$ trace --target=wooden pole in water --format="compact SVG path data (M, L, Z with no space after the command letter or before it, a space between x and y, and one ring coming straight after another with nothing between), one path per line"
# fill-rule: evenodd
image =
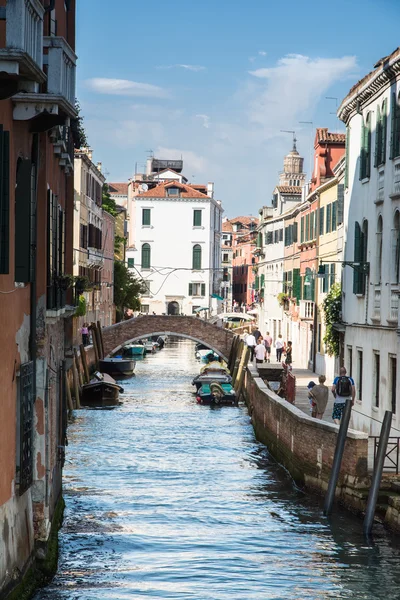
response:
M97 325L94 323L93 322L94 331L96 339L96 342L99 359L102 359L103 357L101 346L101 344L99 332Z
M77 371L79 382L80 387L82 387L83 383L83 379L82 372L80 368L80 364L78 356L77 350L75 347L73 350L74 354L74 358L75 364Z
M235 389L238 401L240 398L242 389L246 370L248 361L250 356L250 348L246 347L243 354L243 359L241 362L235 384Z
M102 329L100 321L97 321L97 328L99 336L101 352L101 358L104 358L105 354L104 349L104 344L102 332Z
M92 332L92 337L94 350L95 356L95 367L96 371L98 369L99 361L99 355L97 345L97 341L94 327L93 326L93 322L90 327L90 328Z
M238 346L240 340L240 336L235 335L232 343L228 365L229 370L231 370L234 365Z
M85 348L83 344L81 344L80 347L80 353L82 364L83 370L85 377L86 383L90 383L90 376L88 367L86 359L86 353Z
M66 392L68 408L71 412L73 409L73 405L71 393L70 384L69 384L67 371L65 371L65 380Z
M75 400L75 404L77 409L81 408L80 400L80 396L79 381L75 363L73 361L72 368L73 381Z
M234 386L237 376L240 363L241 357L244 351L245 345L242 339L238 345L237 354L236 352L234 366L232 374L232 385Z

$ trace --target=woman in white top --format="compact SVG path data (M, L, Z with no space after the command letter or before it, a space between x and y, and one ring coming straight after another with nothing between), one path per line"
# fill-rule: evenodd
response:
M282 353L284 348L284 344L281 333L279 335L275 343L276 352L276 356L277 362L280 362L281 361Z

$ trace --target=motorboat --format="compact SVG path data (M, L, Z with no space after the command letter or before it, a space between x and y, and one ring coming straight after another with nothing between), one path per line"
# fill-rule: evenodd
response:
M128 377L133 375L136 363L135 360L129 359L130 358L125 359L121 356L113 356L115 357L110 357L99 360L99 369L102 373L106 373L114 377Z
M154 354L159 346L157 342L155 342L152 340L149 339L144 341L144 347L146 351L146 353L149 353Z
M91 407L104 407L115 406L119 404L119 394L124 392L122 387L118 385L114 379L109 375L107 373L95 372L93 377L89 383L82 386L82 390L81 405Z
M123 348L123 353L124 357L142 357L144 356L146 352L145 347L143 344L129 344Z
M199 374L193 379L192 384L195 385L197 390L204 384L209 384L214 382L223 383L231 383L232 378L227 367L222 363L218 361L214 361L206 365L201 369Z
M237 405L237 399L236 392L230 383L226 383L213 382L209 384L203 384L197 392L196 399L199 404L218 405Z

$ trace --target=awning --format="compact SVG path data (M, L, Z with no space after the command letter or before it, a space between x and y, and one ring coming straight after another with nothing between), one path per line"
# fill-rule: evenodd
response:
M218 300L223 301L224 299L224 298L217 294L212 294L211 297Z
M200 307L193 310L195 311L193 312L197 313L202 311L209 310L209 307Z

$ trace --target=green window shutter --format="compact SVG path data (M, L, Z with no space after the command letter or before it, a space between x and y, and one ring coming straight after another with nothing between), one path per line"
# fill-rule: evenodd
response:
M337 224L339 225L343 223L344 207L344 187L343 183L338 185L337 200Z
M372 145L371 136L371 122L372 118L371 112L367 115L366 124L366 128L365 133L366 137L365 144L365 177L370 177L371 165L371 154L372 150L371 145Z
M312 276L310 288L310 297L311 301L315 301L315 278L313 277Z
M331 231L331 204L328 204L326 208L326 226L325 231L326 233L330 233Z
M394 101L395 108L394 113L395 117L394 140L394 158L400 156L400 108L396 99L395 97L395 103Z
M323 265L324 269L323 286L323 293L327 293L328 291L328 279L329 275L328 268L329 270L329 265Z
M349 172L349 165L350 143L350 127L346 127L346 133L345 154L345 168L344 185L346 189L348 188Z
M332 231L335 231L337 227L337 201L336 201L332 203Z
M309 224L310 219L310 215L308 213L306 216L305 224L306 222L305 231L305 241L309 241L310 237L309 236L310 222Z
M0 124L0 274L9 274L9 231L10 207L9 188L10 184L9 169L9 132L5 132Z
M193 296L193 284L191 283L189 283L189 287L188 285L189 289L188 294L189 296Z
M355 221L354 240L354 262L360 262L362 257L361 236L361 229L359 223ZM353 269L353 294L360 294L360 277L361 273L357 269Z
M330 288L335 282L335 267L336 267L335 263L331 263L330 268Z
M325 208L323 207L321 207L319 213L319 234L320 236L324 234L324 224L325 212Z
M206 292L205 291L205 287L206 289L205 283L202 283L201 286L201 296L203 296L204 297Z
M31 281L31 220L32 216L31 197L31 191L32 163L29 159L19 161L17 169L17 186L15 192L15 281L27 283ZM58 254L54 258L54 271L59 274ZM58 220L58 214L54 217Z
M151 209L142 209L142 225L145 226L150 226L151 224Z
M151 265L151 248L149 244L146 243L142 245L141 260L141 268L144 269L150 269Z
M301 243L305 242L304 241L304 217L301 217Z
M198 227L200 227L202 224L202 210L197 210L197 209L193 211L193 226Z
M379 106L377 106L376 117L375 140L374 166L375 168L380 164L381 148L381 136L382 128L380 111Z
M262 274L260 280L260 287L263 288L264 288L265 282L265 278L264 274Z
M381 145L380 164L384 164L386 160L386 155L387 133L387 100L385 99L382 104L381 125Z
M202 254L202 250L200 245L198 244L197 244L193 246L192 257L192 269L195 270L201 270Z
M301 284L300 269L293 269L293 297L297 299L297 304L299 304L299 302L301 294Z
M134 266L134 258L128 258L128 268L133 268Z
M262 236L261 232L258 232L257 237L257 246L258 248L262 248Z
M259 287L260 280L259 276L256 276L255 279L255 289L258 290L260 286Z
M392 159L395 157L395 136L396 116L396 111L397 113L396 105L397 105L396 101L396 97L395 93L392 93L391 100L391 128L390 145L390 149L389 158Z

